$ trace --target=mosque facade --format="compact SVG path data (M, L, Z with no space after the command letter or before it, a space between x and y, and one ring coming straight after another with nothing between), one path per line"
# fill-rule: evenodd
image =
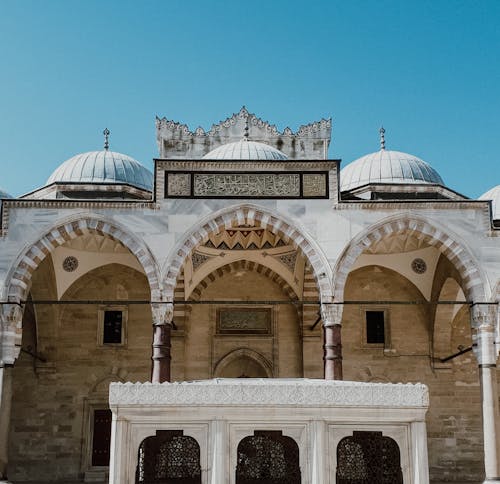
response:
M500 184L475 201L453 190L432 166L418 157L386 146L385 131L380 129L380 149L341 167L341 161L328 158L332 121L325 119L283 132L244 109L205 131L158 117L156 131L159 155L154 161L154 174L129 156L111 150L106 129L104 150L78 154L57 167L44 186L16 199L1 191L0 274L0 483L108 482L112 483L309 484L500 482L500 430L497 361L500 344Z

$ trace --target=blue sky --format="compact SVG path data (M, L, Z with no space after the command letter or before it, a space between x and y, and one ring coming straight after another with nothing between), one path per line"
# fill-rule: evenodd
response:
M500 182L500 1L422 0L325 1L267 0L141 0L0 0L0 186L15 196L43 185L53 170L73 154L101 148L103 127L111 129L111 149L131 155L150 168L157 153L154 124L155 114L186 123L193 129L200 125L205 128L239 110L243 106L282 129L289 125L294 131L299 125L326 117L334 118L330 158L341 158L344 164L378 148L378 128L382 123L386 129L387 148L409 152L426 160L439 172L449 187L474 198Z

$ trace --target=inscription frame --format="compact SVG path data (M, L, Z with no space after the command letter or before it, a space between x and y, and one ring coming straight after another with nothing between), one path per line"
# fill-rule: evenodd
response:
M213 171L206 171L202 170L198 171L184 170L163 170L165 179L164 188L164 198L167 199L329 199L330 195L329 184L329 171L325 170L303 171L296 171L292 170L282 171L227 171L223 170ZM229 195L225 194L217 195L195 195L195 181L196 175L272 175L276 176L281 175L299 175L299 195ZM190 187L190 195L183 195L169 194L169 175L189 175ZM324 195L304 195L304 176L317 175L324 177Z
M270 307L220 307L216 309L216 336L247 335L272 336L273 332L273 309ZM233 328L226 324L225 317L231 315L231 313L246 313L250 316L253 314L260 314L264 319L262 327L257 326L244 328L234 326Z

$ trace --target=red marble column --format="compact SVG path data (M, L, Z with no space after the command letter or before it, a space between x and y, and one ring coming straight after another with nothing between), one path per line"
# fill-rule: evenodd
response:
M154 383L160 383L171 380L171 329L173 317L173 303L152 303L153 327L152 362L151 381Z
M342 357L341 330L340 318L341 318L340 308L330 304L323 304L321 310L324 332L324 379L329 380L343 380Z

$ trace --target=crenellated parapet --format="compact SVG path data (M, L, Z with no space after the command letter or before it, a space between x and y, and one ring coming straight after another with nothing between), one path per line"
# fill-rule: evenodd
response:
M266 143L283 152L291 159L326 159L330 142L332 125L331 118L318 121L300 126L295 133L288 127L281 132L275 126L251 113L243 106L240 111L212 126L208 132L199 127L192 132L187 125L164 118L156 118L156 132L160 158L177 159L199 159L214 149L224 144L241 140L248 125L248 138L254 141Z

